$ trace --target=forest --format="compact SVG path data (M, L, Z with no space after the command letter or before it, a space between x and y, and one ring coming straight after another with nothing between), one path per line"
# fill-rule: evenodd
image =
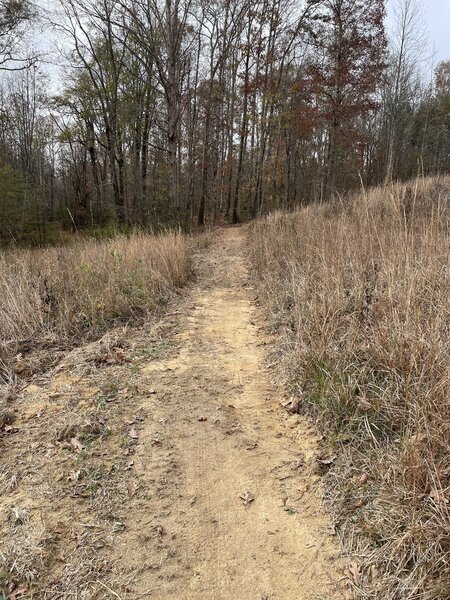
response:
M397 4L394 21L387 32L385 0L305 0L207 0L58 0L39 6L25 0L2 0L0 4L0 236L3 243L43 245L64 239L64 232L94 230L100 235L136 227L157 230L173 224L188 230L197 225L245 221L274 209L290 209L342 195L351 190L415 176L445 173L450 169L450 62L434 63L426 42L420 5L416 0L402 0Z
M433 51L425 25L433 5L417 0L0 0L0 600L432 600L450 599L450 267L450 65L444 45Z

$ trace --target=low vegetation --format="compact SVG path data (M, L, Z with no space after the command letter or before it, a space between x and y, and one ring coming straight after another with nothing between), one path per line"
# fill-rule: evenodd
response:
M190 258L210 242L207 234L190 238L176 231L156 235L133 234L102 242L80 238L66 246L37 250L11 250L0 255L0 439L1 448L0 483L2 498L0 508L0 599L83 597L112 597L104 579L118 586L108 557L99 555L115 535L123 531L126 511L139 486L132 457L143 419L142 401L147 408L156 395L152 378L147 382L141 366L158 360L171 349L165 333L172 328L170 318L172 302L182 303L180 288L187 283L193 272ZM132 335L128 324L145 325L134 328Z
M251 229L251 253L280 341L279 351L285 377L299 408L317 418L326 437L328 498L336 520L336 527L362 562L354 569L353 578L360 597L391 599L441 599L450 597L450 472L449 271L450 179L420 179L409 184L378 188L333 204L308 206L291 214L275 213L257 222Z
M0 258L0 380L6 381L13 373L20 374L28 367L22 355L39 347L48 348L56 345L94 339L116 324L125 323L144 316L166 302L175 290L185 284L191 273L189 254L186 237L182 233L173 232L153 236L137 234L100 242L81 240L69 246L39 250L17 250L4 253Z

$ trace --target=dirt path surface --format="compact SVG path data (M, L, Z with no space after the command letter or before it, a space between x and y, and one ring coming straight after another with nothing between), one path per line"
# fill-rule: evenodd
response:
M316 440L303 419L290 416L279 406L282 398L265 366L266 350L260 314L245 263L244 232L240 227L218 232L201 260L197 282L179 308L161 325L129 333L73 355L50 377L28 387L19 399L18 420L5 450L16 469L16 481L11 481L11 470L3 469L2 476L7 489L2 506L3 539L13 534L18 542L16 551L4 541L0 548L13 575L10 579L11 598L154 598L158 600L297 600L344 597L338 589L341 578L337 547L320 503L320 479L314 472ZM30 548L40 547L37 559ZM32 418L34 426L25 433Z

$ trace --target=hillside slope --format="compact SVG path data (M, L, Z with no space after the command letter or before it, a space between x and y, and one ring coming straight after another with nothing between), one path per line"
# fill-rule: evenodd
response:
M418 179L407 184L375 188L333 204L312 205L291 214L275 213L256 223L251 231L252 261L261 281L261 297L268 301L272 327L278 331L279 353L285 378L301 412L311 414L325 434L330 453L335 457L328 479L327 495L343 538L363 560L358 586L362 597L383 600L413 599L442 600L450 597L450 365L449 310L450 274L450 179L446 178Z

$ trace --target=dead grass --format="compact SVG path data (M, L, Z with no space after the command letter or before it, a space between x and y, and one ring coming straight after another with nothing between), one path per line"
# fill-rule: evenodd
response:
M141 375L134 367L136 362L164 338L164 327L171 327L164 309L183 300L175 294L192 277L191 256L206 245L205 236L187 238L180 233L173 232L156 236L138 235L117 238L107 242L81 241L63 248L11 251L0 256L0 439L2 458L0 469L0 598L110 598L115 582L108 551L117 532L122 532L127 503L135 496L138 485L132 472L132 458L141 420L137 402L144 392L136 385ZM130 337L128 324L142 324ZM31 385L22 385L32 374L36 374ZM44 366L58 367L45 374Z
M307 207L292 214L275 213L256 223L251 230L252 259L272 312L273 323L280 334L280 356L291 391L301 398L300 408L316 416L331 446L339 449L337 461L328 476L328 496L342 535L362 561L353 577L357 593L363 598L440 600L450 597L450 457L449 264L450 182L448 178L423 180L374 190L332 205Z
M120 337L117 330L108 333L100 339L73 350L53 373L41 376L19 393L4 421L6 426L0 433L2 460L0 467L0 483L2 499L0 506L0 598L16 599L111 598L115 588L125 585L110 558L111 548L124 528L130 502L140 494L139 480L133 468L133 457L144 417L141 406L142 398L146 397L146 408L154 397L148 384L143 384L141 371L132 368L141 356L145 356L150 344L157 344L164 333L166 322L164 318L135 329L133 338L126 341L126 328ZM103 360L106 351L109 359Z
M108 242L80 241L70 246L43 250L22 250L3 253L0 258L0 380L7 381L13 374L26 374L31 367L22 355L42 348L45 354L53 346L96 338L113 325L131 321L146 315L166 302L176 289L184 285L191 274L189 255L186 238L180 233L173 232L153 236L136 234L129 237L122 236Z

